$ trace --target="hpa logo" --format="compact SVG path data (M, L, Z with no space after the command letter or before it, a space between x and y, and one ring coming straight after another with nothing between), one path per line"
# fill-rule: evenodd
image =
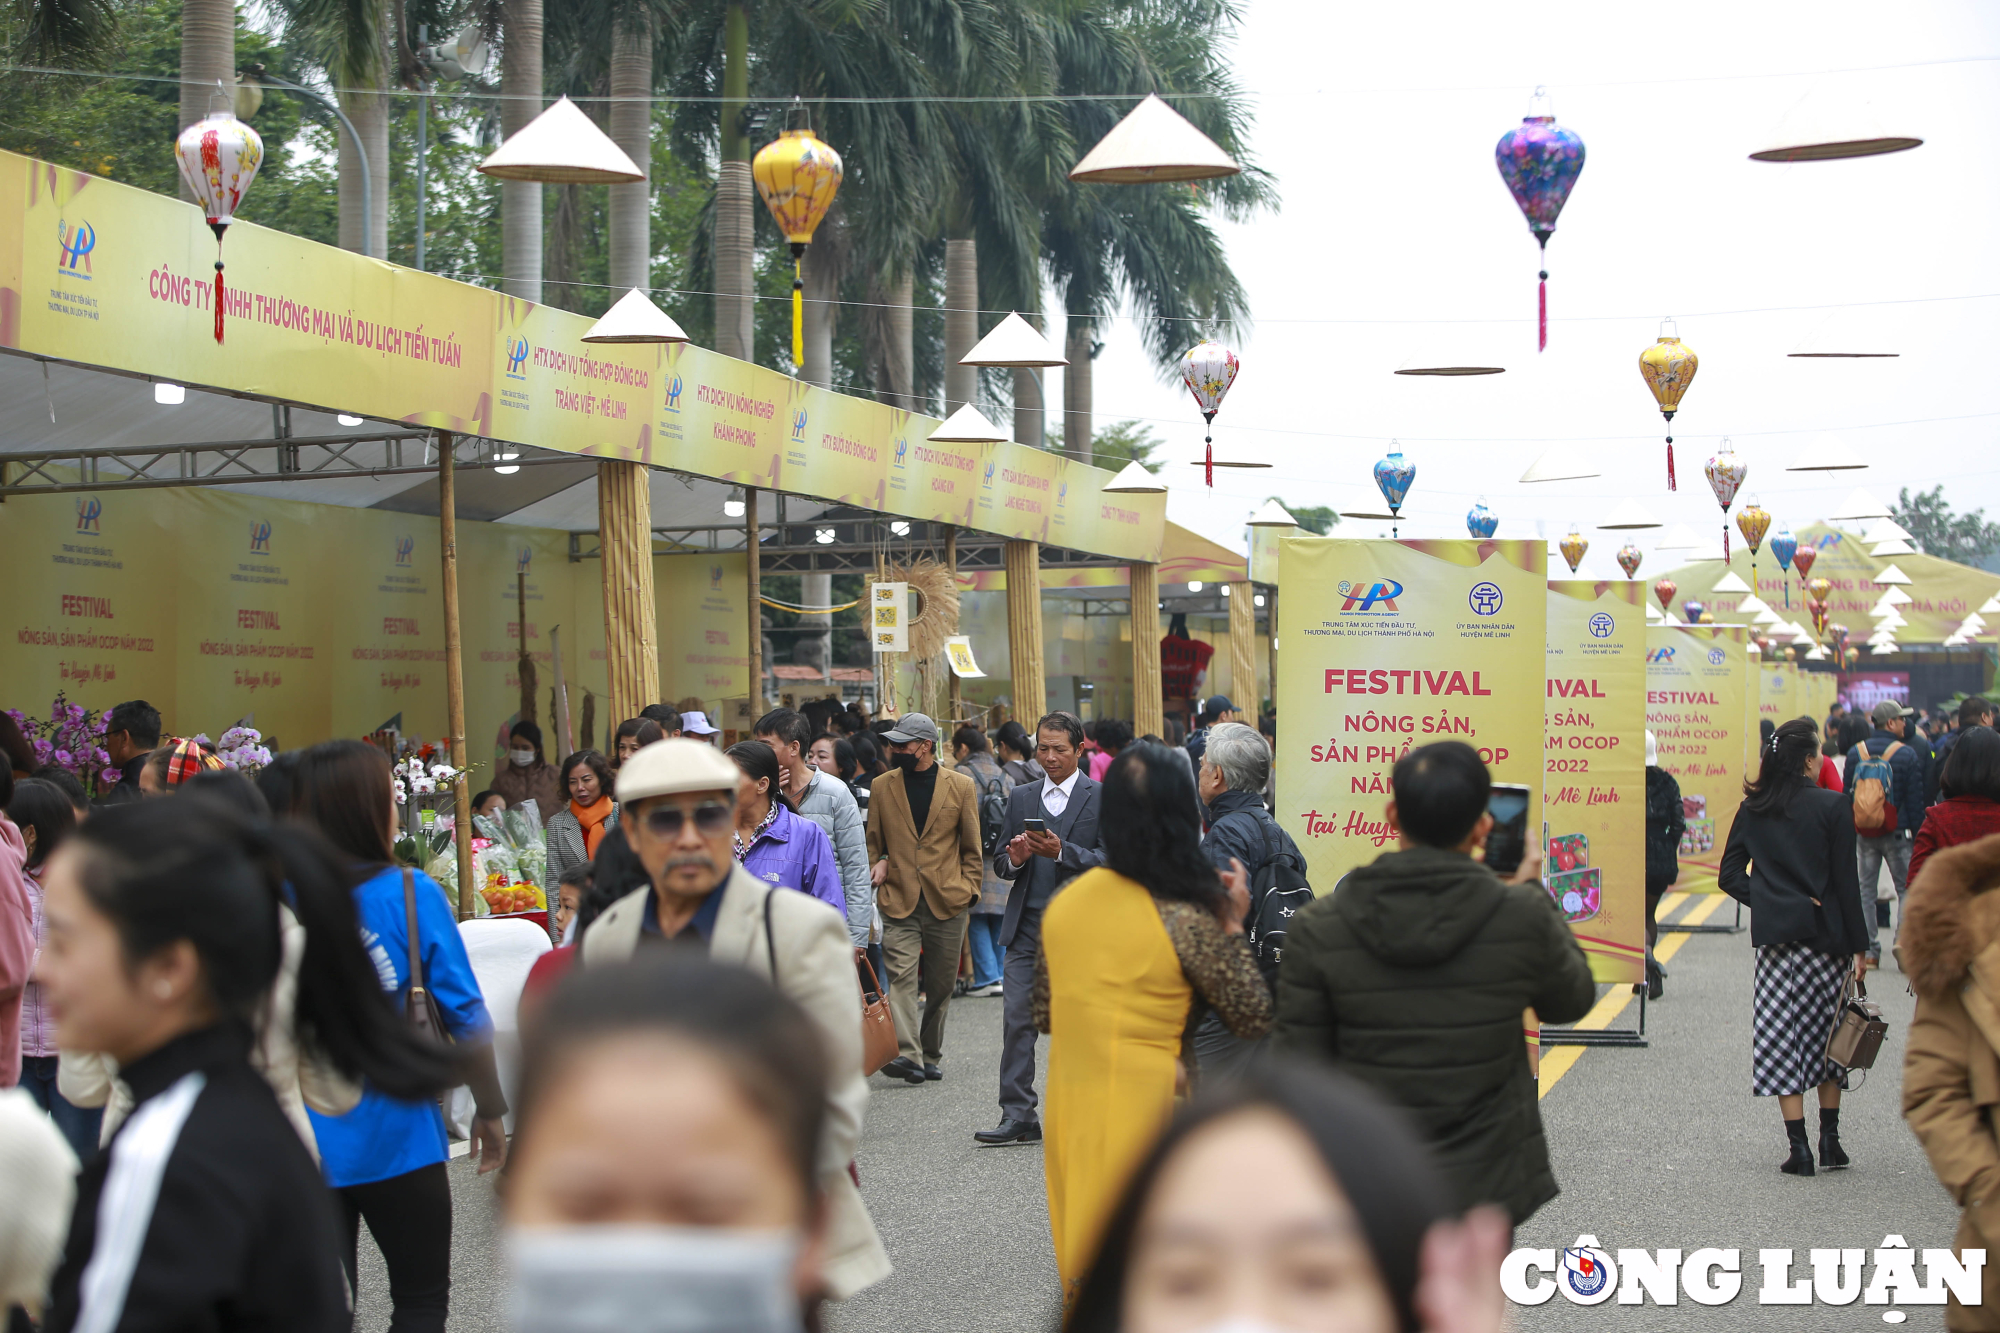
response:
M1676 650L1672 647L1662 647L1648 652L1646 656L1647 663L1659 665L1672 664Z
M1593 615L1588 622L1589 631L1593 637L1601 639L1610 637L1615 632L1615 622L1612 616L1604 612L1600 612Z
M87 222L80 222L73 227L65 219L58 222L58 238L60 251L59 270L87 279L91 276L90 254L94 249L96 239L94 228Z
M101 533L100 522L102 511L102 503L97 497L91 496L78 499L75 505L77 516L76 532L81 533Z
M667 386L665 405L667 411L679 413L680 409L680 399L684 389L682 378L676 373Z
M1497 585L1489 581L1482 581L1471 588L1468 597L1468 604L1474 613L1482 617L1488 617L1498 613L1504 602L1503 592Z
M411 564L414 547L414 541L412 536L408 534L402 534L395 541L395 562L397 566L407 566Z
M724 567L718 564L712 564L708 569L712 592L720 591L724 575Z
M525 336L517 337L510 336L506 340L507 366L505 377L525 381L524 367L531 350L531 345Z
M1343 614L1399 614L1396 598L1403 594L1403 585L1393 580L1383 579L1372 583L1343 581L1338 584L1338 590L1345 599L1341 610Z
M802 408L793 415L792 430L792 440L802 442L805 438L809 417L808 411Z
M906 436L898 434L894 443L893 466L900 469L905 467L908 448L908 441Z
M1068 484L1066 478L1059 482L1056 491L1056 504L1058 508L1065 507Z
M250 525L250 552L268 554L270 550L270 541L272 533L272 525L267 521L253 521Z
M517 551L517 574L524 575L529 572L532 556L532 549L524 546Z
M988 489L992 487L997 464L993 461L988 461L984 468L982 486Z

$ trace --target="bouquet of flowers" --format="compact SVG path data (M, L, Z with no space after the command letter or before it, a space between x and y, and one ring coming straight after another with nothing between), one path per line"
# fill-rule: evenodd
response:
M394 788L398 804L406 804L414 797L453 793L469 769L455 768L447 762L432 762L414 754L394 764Z
M68 701L64 691L54 697L48 719L37 719L17 709L5 710L32 746L38 765L54 764L75 774L91 797L103 794L122 779L121 769L111 766L110 756L102 745L108 722L105 715Z

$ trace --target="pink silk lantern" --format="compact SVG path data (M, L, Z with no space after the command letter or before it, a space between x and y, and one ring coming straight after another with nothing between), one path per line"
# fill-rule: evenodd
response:
M181 132L173 148L181 175L203 208L205 217L218 242L214 296L214 340L220 345L224 336L225 293L221 252L222 239L263 161L263 145L256 131L227 110L213 112Z
M1241 367L1237 353L1219 342L1205 340L1185 353L1183 360L1183 380L1197 401L1205 422L1205 483L1212 488L1213 476L1212 421Z

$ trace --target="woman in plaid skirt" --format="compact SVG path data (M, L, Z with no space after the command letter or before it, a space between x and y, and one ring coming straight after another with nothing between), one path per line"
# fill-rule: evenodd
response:
M1850 797L1816 786L1820 741L1813 721L1801 718L1780 725L1762 749L1759 771L1735 817L1720 867L1720 888L1752 909L1752 942L1757 951L1752 1062L1753 1096L1778 1096L1791 1153L1779 1169L1795 1176L1816 1174L1804 1120L1803 1093L1816 1086L1820 1110L1818 1166L1833 1170L1850 1164L1838 1140L1840 1085L1824 1054L1847 977L1861 977L1866 955Z

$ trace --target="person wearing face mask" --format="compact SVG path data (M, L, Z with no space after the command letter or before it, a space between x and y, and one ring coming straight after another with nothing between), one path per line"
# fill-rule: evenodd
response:
M1393 1109L1356 1082L1327 1072L1279 1064L1255 1068L1245 1079L1206 1090L1182 1110L1135 1173L1109 1221L1064 1328L1072 1333L1500 1333L1506 1308L1497 1273L1510 1241L1506 1215L1486 1207L1454 1220L1448 1188L1424 1146Z
M491 789L504 798L509 808L517 807L527 800L535 800L540 818L545 823L563 807L567 800L560 772L543 757L541 730L535 722L524 720L514 723L509 736L508 764L493 776Z
M861 996L844 917L807 896L761 882L735 862L733 847L741 772L727 756L701 741L685 738L662 741L641 751L619 772L617 786L624 849L644 871L641 883L603 909L583 929L579 946L583 973L658 950L691 951L768 978L812 1019L824 1053L826 1115L815 1164L827 1216L821 1278L828 1296L839 1301L888 1276L891 1266L850 1170L861 1135L868 1090L862 1067ZM606 863L615 846L609 837L596 860L599 888L624 879Z
M978 787L968 775L945 769L937 762L938 727L927 715L906 714L882 737L890 747L894 768L873 783L866 828L871 880L877 891L890 1000L900 1051L881 1071L912 1084L942 1080L942 1038L969 926L969 910L980 895L982 847ZM925 998L920 1026L917 1001L920 989Z
M677 1333L801 1333L825 1291L822 1274L829 1237L819 1153L826 1122L827 1053L813 1022L798 1005L744 970L674 950L587 969L563 980L527 1032L513 1163L505 1197L505 1228L515 1333L595 1333L608 1328L673 1327Z

